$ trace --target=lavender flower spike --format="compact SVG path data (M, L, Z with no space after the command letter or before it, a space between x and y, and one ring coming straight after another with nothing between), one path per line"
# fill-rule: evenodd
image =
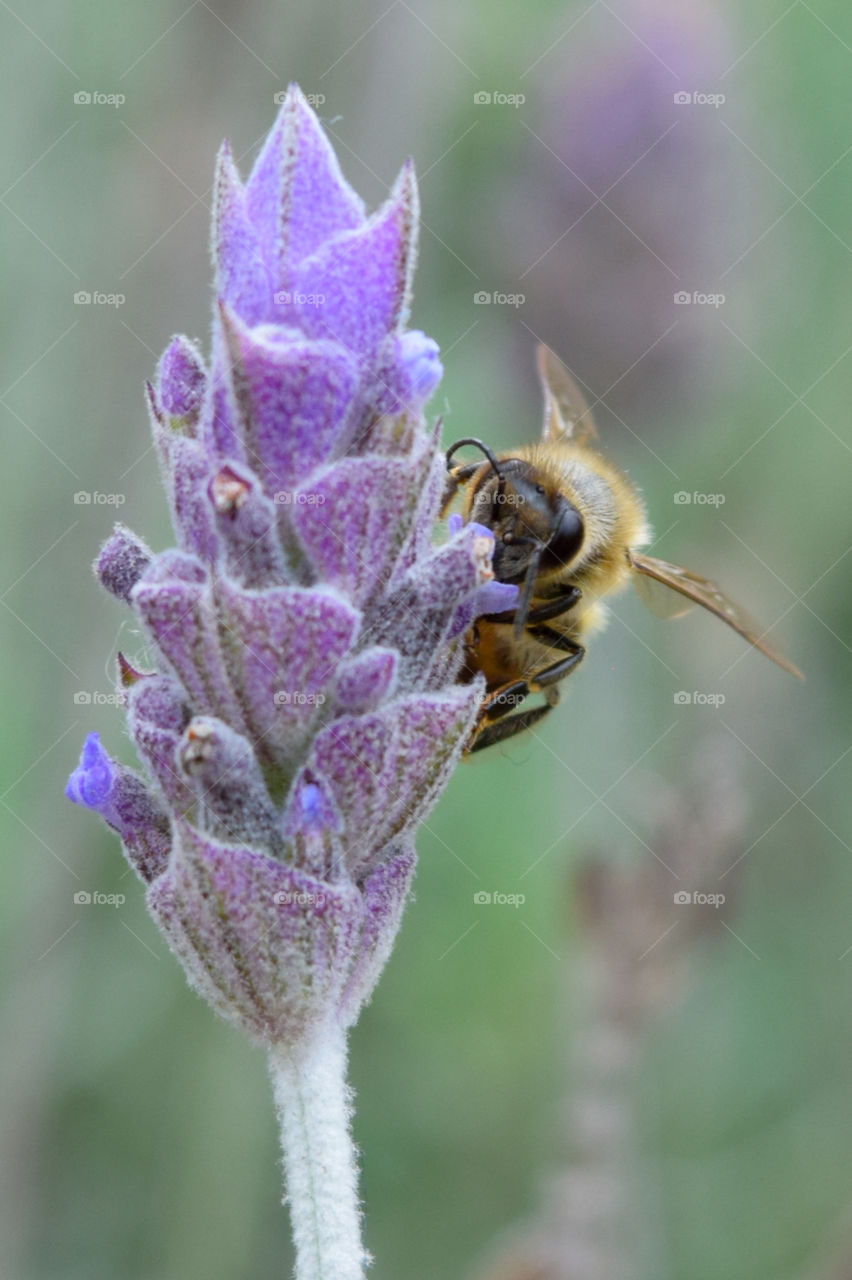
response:
M131 864L146 884L148 907L195 989L220 1013L268 1049L279 1115L300 1280L359 1280L364 1267L345 1075L345 1039L389 955L409 891L417 829L448 781L475 718L483 689L457 683L464 632L478 611L511 607L513 588L502 587L495 607L487 529L454 523L445 545L433 548L432 533L443 486L444 461L421 413L442 374L437 344L407 324L419 220L413 168L406 166L384 205L371 216L345 180L318 120L294 86L247 182L243 183L224 144L215 182L213 252L217 295L210 362L184 337L173 338L147 391L152 426L173 516L178 547L155 554L122 526L106 544L95 565L102 584L129 607L149 644L143 661L119 664L130 728L147 780L112 760L93 734L68 789L70 800L96 810L118 831Z

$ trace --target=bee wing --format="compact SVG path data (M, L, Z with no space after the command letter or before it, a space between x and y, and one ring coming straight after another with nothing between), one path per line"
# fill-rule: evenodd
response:
M597 434L592 414L582 393L564 365L546 345L540 344L537 349L537 364L544 395L544 418L541 438L543 442L554 442L562 439L584 444L596 438Z
M633 582L638 594L648 608L659 616L671 618L681 616L695 604L702 606L726 623L751 644L785 670L803 680L803 673L764 639L760 628L720 588L715 582L674 564L631 550L629 557L634 573Z

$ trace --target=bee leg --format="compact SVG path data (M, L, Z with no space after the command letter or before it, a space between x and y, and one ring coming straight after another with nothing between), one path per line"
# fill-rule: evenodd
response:
M467 748L466 755L509 739L530 728L547 714L559 701L559 683L577 667L585 654L585 649L567 638L545 628L538 628L535 636L552 647L566 652L566 656L546 667L527 682L521 681L503 687L492 695L492 702L484 705L472 744ZM522 710L507 718L503 718L511 708L511 704L506 705L495 715L490 709L499 697L507 698L507 694L520 692L521 687L527 692L542 692L548 700L545 705Z
M545 668L530 681L531 687L539 688L554 684L563 679L577 667L585 655L585 649L575 641L547 627L538 627L531 630L531 635L542 644L567 654L568 656Z
M526 620L528 625L534 625L546 622L561 616L575 606L581 597L581 592L576 586L571 586L566 592L529 612Z
M486 695L480 710L480 723L489 723L499 720L517 707L528 696L530 689L527 680L518 680L501 686L490 694Z
M471 754L510 739L529 728L549 713L552 708L549 703L524 710L506 719L499 720L492 724L485 723L476 735L472 744L467 750L466 754Z
M546 641L540 634L547 629L541 628L536 636L550 646L566 652L567 656L545 668L534 676L529 683L532 692L547 691L550 699L557 691L554 687L565 678L578 666L585 654L585 649L567 638L553 633L548 633Z

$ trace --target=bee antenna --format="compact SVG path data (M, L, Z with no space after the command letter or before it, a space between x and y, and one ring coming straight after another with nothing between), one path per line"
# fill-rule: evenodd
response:
M446 455L447 469L450 470L450 462L453 455L459 448L469 445L478 448L485 456L501 483L505 480L494 452L481 440L473 437L466 437L458 440L448 449Z
M539 568L541 557L545 548L543 543L538 543L530 561L525 578L520 602L515 614L513 632L515 641L520 639L528 616L534 588Z

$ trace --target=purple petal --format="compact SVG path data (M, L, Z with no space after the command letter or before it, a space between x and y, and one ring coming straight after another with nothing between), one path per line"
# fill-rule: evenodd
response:
M351 357L341 348L328 341L301 341L288 331L265 325L250 331L227 308L223 312L223 326L229 349L234 394L240 413L248 455L269 496L291 492L298 482L337 451L344 450L353 427L351 411L358 382L357 370Z
M173 434L166 444L170 497L173 521L179 536L182 549L210 564L216 559L218 544L212 514L207 496L207 485L212 471L208 451L199 441Z
M393 847L384 851L384 861L369 874L363 885L365 912L354 971L341 1000L340 1015L344 1025L352 1025L356 1020L362 1005L370 996L391 952L409 895L416 861L414 847L403 841L398 848Z
M405 411L419 413L435 391L443 375L443 367L440 360L440 349L437 343L420 331L411 330L404 333L392 335L385 345L376 376L376 391L370 398L378 412L393 414Z
M455 539L416 564L394 590L381 610L368 620L366 635L370 642L396 648L401 656L399 686L404 692L421 686L427 681L430 664L460 629L456 622L460 607L479 588L488 565L484 561L484 549L475 530L466 529Z
M364 915L362 895L348 884L331 886L250 849L220 843L180 823L178 843L170 870L149 891L149 905L194 985L224 1016L264 1043L295 1042L328 1015L329 1007L337 1004L352 966Z
M343 178L337 158L317 118L297 86L291 85L277 120L257 160L247 184L247 205L249 214L265 247L274 278L283 286L289 278L292 267L334 235L360 227L365 217L363 202Z
M213 600L203 566L193 558L175 553L164 553L157 557L133 591L132 602L164 659L180 681L195 711L219 716L241 731L245 723L242 708L232 688L228 673L223 663L219 635L219 611Z
M184 691L177 682L166 676L153 675L144 678L133 687L128 696L128 722L132 739L141 757L150 770L170 804L180 813L193 812L195 803L195 794L178 767L176 757L177 745L190 716Z
M107 804L116 779L116 772L108 754L103 747L98 733L93 732L88 735L82 751L80 763L70 776L66 788L66 796L74 803L102 812Z
M418 491L412 483L412 466L404 460L372 456L364 458L345 458L295 492L291 508L292 524L320 580L338 589L359 605L389 584L416 510Z
M158 402L164 412L172 417L181 418L197 413L201 406L206 380L206 373L203 360L196 346L184 335L177 335L172 338L159 363L157 385Z
M96 575L105 589L121 600L129 602L130 592L151 562L152 554L142 541L123 525L117 524L112 536L103 546L94 567Z
M342 838L344 822L326 782L308 769L302 769L294 781L285 809L282 825L283 834L290 847L289 862L302 870L325 880L339 880L344 862Z
M395 684L398 659L395 650L377 647L366 650L354 658L341 664L335 684L335 702L341 711L353 714L362 714L375 709L391 695Z
M482 583L475 593L473 604L474 617L484 614L500 613L509 611L517 607L519 600L519 589L516 585L494 581Z
M176 761L198 797L199 824L206 831L232 843L247 841L266 848L278 857L283 851L276 815L251 743L220 720L212 717L196 717L189 723L176 748Z
M94 810L120 835L129 862L144 881L149 882L162 872L168 860L170 849L169 819L165 811L139 777L130 770L113 762L102 746L97 733L91 733L85 741L79 765L69 778L65 794L74 802Z
M339 717L317 735L308 767L328 784L338 810L345 815L346 862L351 874L358 880L372 866L384 845L413 829L428 813L455 763L478 710L480 691L460 686L448 695L421 695L399 700L377 713L358 717Z
M374 356L386 335L405 321L408 308L416 242L418 210L417 188L413 168L406 164L389 199L362 229L338 236L299 266L294 275L294 297L301 327L309 336L332 339L363 357ZM299 303L298 298L313 300Z
M229 144L224 142L219 154L214 187L213 252L216 269L216 292L247 324L255 324L270 318L273 288L262 250L260 237L249 216L246 194L234 164Z
M253 736L264 759L279 765L292 761L304 746L305 735L318 716L323 716L327 693L338 663L354 642L360 619L358 613L330 592L285 586L264 591L243 591L224 581L221 590L223 611L230 631L238 640L227 653L232 682L246 708Z
M258 480L248 469L235 465L225 465L211 480L208 487L208 496L213 509L220 546L224 553L226 570L241 586L253 588L261 588L285 581L290 577L278 533L278 513L274 504L263 494Z

